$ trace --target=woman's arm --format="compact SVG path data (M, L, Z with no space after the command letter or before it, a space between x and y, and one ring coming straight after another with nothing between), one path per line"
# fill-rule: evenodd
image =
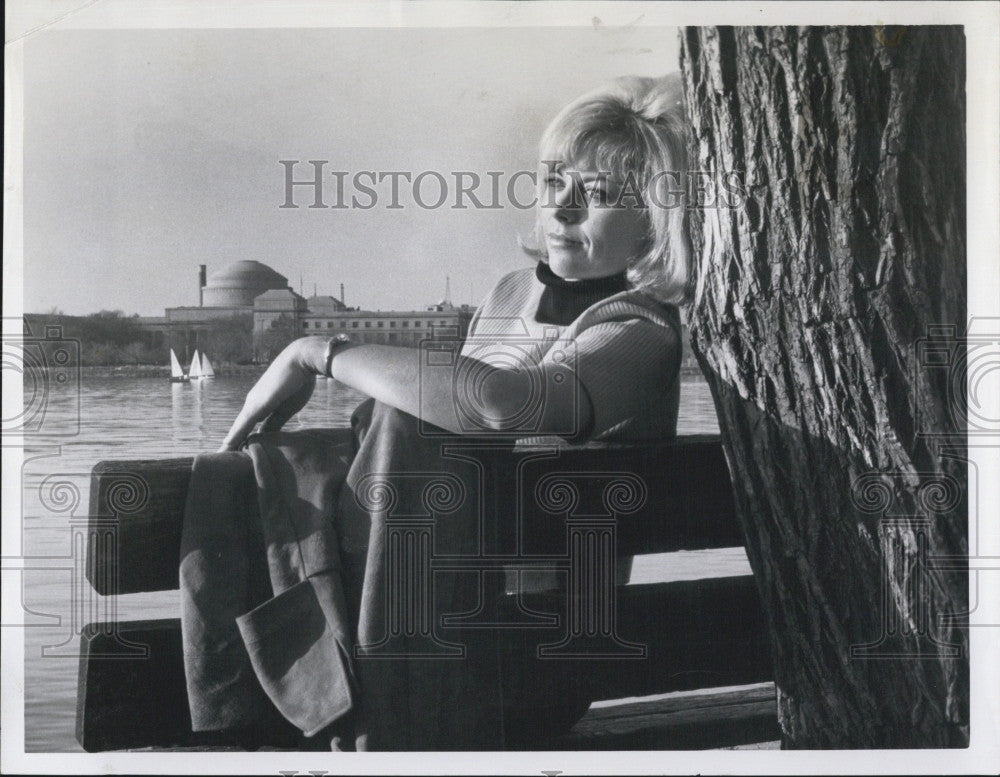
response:
M330 365L332 377L372 397L458 435L489 430L528 434L558 434L572 436L589 426L593 412L587 394L580 385L569 361L560 363L548 360L541 365L526 364L513 367L496 367L462 356L447 367L421 364L427 352L421 349L369 344L347 344L336 350ZM306 337L291 343L275 360L250 392L221 449L236 450L258 421L265 421L264 430L278 429L306 404L315 384L315 376L324 373L328 340L320 337Z
M426 360L428 352L420 349L378 345L355 345L336 352L331 365L332 377L381 401L453 433L473 433L487 430L517 433L572 435L589 424L591 407L569 364L527 364L500 367L459 355L454 364L447 367L428 365Z

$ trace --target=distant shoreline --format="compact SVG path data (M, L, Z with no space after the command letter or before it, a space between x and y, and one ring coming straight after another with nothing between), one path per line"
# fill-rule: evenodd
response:
M154 365L90 365L79 367L81 377L95 377L108 378L112 377L135 378L169 378L170 370L168 366ZM216 376L223 377L237 375L253 375L262 374L268 366L263 364L257 365L247 365L215 366ZM704 379L698 368L682 367L680 373L682 379ZM25 371L25 380L30 375L30 371Z
M170 378L170 370L169 366L153 365L91 365L79 367L81 377L117 377L134 378L138 377L161 378ZM250 365L215 366L216 376L245 375L262 374L268 365Z

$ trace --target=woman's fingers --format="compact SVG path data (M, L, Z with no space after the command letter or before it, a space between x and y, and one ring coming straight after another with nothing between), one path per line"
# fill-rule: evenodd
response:
M240 446L252 430L258 420L252 412L248 412L248 408L245 404L244 407L240 412L226 436L218 452L238 450Z
M242 444L257 423L267 418L280 403L282 397L272 395L268 397L266 392L261 391L267 377L266 373L249 393L241 410L225 438L220 451L237 450ZM263 392L266 398L260 399Z
M315 384L315 375L304 371L295 359L286 357L284 352L268 369L247 395L244 405L223 442L220 451L237 450L259 421L264 421L264 431L276 431L307 403L313 392Z

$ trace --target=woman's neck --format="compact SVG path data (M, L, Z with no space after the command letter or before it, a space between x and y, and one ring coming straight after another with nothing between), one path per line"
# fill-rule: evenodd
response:
M569 292L578 294L603 293L609 295L625 290L627 286L626 273L624 272L614 275L595 278L577 279L566 279L555 274L547 263L539 262L536 267L536 278L547 287L563 289Z
M575 280L564 279L556 275L546 263L540 261L536 267L536 279L544 286L535 317L538 322L565 326L570 324L587 308L601 300L627 289L626 273L606 277Z

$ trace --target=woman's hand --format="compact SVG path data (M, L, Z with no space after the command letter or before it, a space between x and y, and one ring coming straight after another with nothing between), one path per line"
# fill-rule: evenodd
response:
M249 392L242 408L220 448L220 452L237 450L258 422L264 421L262 431L277 431L307 403L313 392L317 375L325 369L324 358L327 345L327 339L316 337L307 337L294 341L280 353Z

